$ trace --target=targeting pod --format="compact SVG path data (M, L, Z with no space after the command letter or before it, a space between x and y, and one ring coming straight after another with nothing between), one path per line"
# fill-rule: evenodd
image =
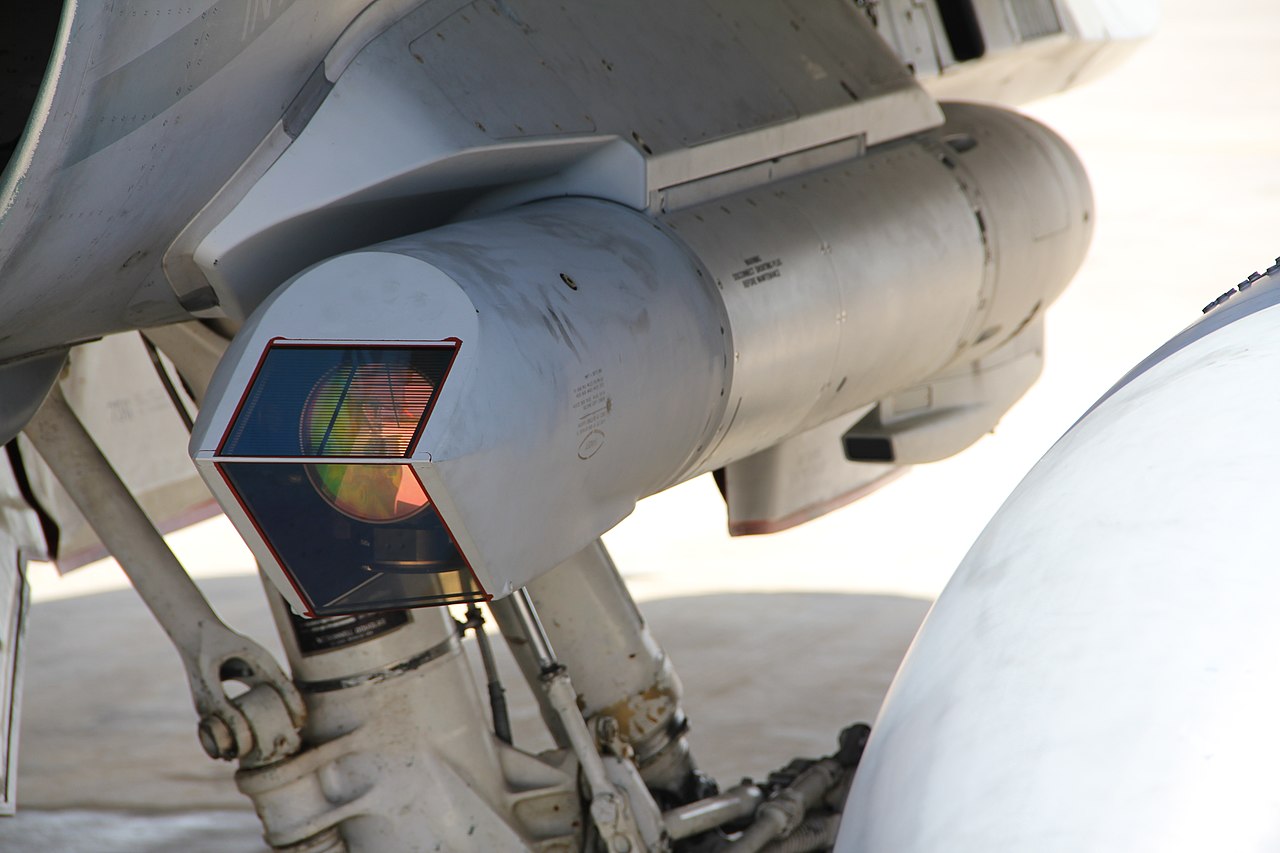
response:
M943 129L825 167L654 216L586 197L543 201L452 224L318 263L275 291L251 316L219 367L192 438L191 452L208 483L259 559L299 612L317 614L443 603L508 594L576 553L627 515L639 499L703 472L728 467L729 497L768 507L813 506L850 487L850 475L782 484L731 465L798 437L808 447L818 436L842 473L848 444L840 435L857 421L902 464L954 453L984 434L1039 374L1043 309L1065 286L1081 260L1091 232L1091 196L1080 164L1061 140L1031 120L991 108L954 104Z

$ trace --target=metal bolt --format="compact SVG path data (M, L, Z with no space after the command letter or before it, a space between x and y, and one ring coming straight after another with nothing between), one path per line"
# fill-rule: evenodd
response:
M616 718L606 715L598 718L596 724L596 732L599 742L603 744L609 744L619 737L620 733L620 728Z
M228 724L222 719L215 715L210 715L201 720L198 729L198 736L201 744L207 754L214 759L230 760L236 757L238 751L234 733Z

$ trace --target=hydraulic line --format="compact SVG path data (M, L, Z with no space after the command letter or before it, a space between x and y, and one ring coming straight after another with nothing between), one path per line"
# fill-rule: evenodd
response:
M166 392L173 406L183 423L188 433L192 431L194 422L161 359L156 345L145 335L140 335L156 373Z
M495 736L504 743L512 744L512 734L505 694L496 665L490 641L484 629L485 618L475 604L471 602L466 611L467 619L463 626L473 630L485 673Z
M593 737L577 705L577 695L566 669L557 659L527 589L521 587L510 596L511 609L527 641L534 660L541 671L541 686L579 763L590 797L590 812L595 829L599 832L607 848L613 850L644 850L646 846L640 835L630 803L610 779Z

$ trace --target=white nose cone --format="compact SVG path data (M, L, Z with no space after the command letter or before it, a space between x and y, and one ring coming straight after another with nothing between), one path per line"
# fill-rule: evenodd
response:
M1205 324L1172 341L1163 356L1091 411L1033 469L976 543L926 621L887 699L854 786L836 849L842 853L1056 853L1280 850L1280 412L1280 312L1274 292L1253 293L1215 309L1207 328L1239 318L1205 335ZM1276 290L1264 278L1257 291Z

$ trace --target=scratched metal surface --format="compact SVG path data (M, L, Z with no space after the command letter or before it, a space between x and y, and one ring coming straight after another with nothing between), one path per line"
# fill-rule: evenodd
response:
M0 187L0 360L115 330L177 320L185 317L159 266L164 249L272 127L345 25L367 0L144 0L140 2L72 3L33 122Z

